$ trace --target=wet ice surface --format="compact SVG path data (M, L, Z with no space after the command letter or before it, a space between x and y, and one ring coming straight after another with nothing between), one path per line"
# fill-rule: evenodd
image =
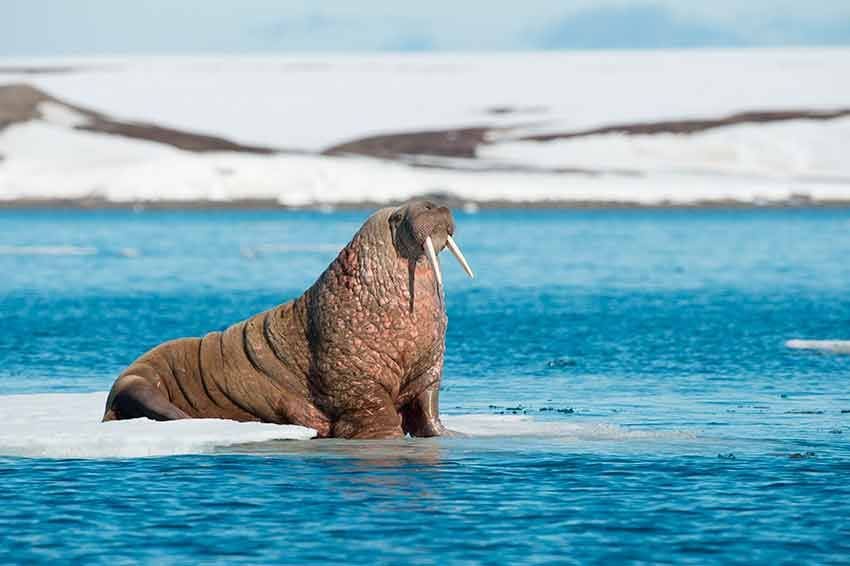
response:
M229 423L166 424L138 421L100 443L103 393L121 369L148 348L166 339L212 331L294 296L312 282L365 217L364 213L0 213L0 455L0 562L42 560L182 562L225 559L229 562L416 562L673 561L824 562L848 555L850 447L850 356L787 346L789 340L847 340L850 336L849 211L791 211L499 212L457 215L457 237L479 278L469 282L454 262L443 262L450 320L442 406L448 426L468 433L466 437L373 442L282 440L280 430ZM15 457L3 448L47 446L56 453ZM35 395L30 418L18 395Z
M0 396L0 456L15 456L53 458L119 458L182 455L232 451L250 453L254 449L263 453L288 450L285 444L273 444L269 441L309 440L315 438L315 430L299 426L248 422L244 423L219 419L197 419L163 422L140 419L102 423L100 418L107 395L106 391L83 394L66 393ZM565 440L603 440L624 441L646 439L664 439L690 436L684 433L632 430L608 423L575 423L538 419L524 415L468 415L445 415L444 423L463 438L544 438ZM393 450L405 445L396 443L385 449ZM357 449L362 451L372 443L365 443ZM333 444L324 442L318 448L323 449Z
M102 458L160 456L207 453L215 449L243 443L276 440L308 439L314 437L315 430L297 426L280 426L263 423L245 423L216 419L185 420L165 423L139 419L100 423L107 392L83 394L41 394L6 396L0 397L0 456L17 456L59 458Z

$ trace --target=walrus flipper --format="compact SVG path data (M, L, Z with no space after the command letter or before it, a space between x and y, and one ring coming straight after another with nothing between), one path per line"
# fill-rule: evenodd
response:
M454 436L464 436L463 434L446 428L439 419L439 381L411 401L401 409L402 427L405 433L415 437Z
M109 395L103 421L120 420L145 417L157 421L165 421L191 418L187 414L169 401L165 395L144 378L133 375L124 375L115 382Z

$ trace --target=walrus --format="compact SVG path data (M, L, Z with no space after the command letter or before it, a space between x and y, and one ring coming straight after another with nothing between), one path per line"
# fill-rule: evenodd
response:
M444 359L447 319L438 253L448 247L470 277L475 276L453 237L456 227L450 209L425 201L414 201L402 206L383 208L371 216L310 288L300 297L201 338L183 338L161 344L141 356L116 379L108 395L103 421L145 417L155 420L214 418L299 425L316 429L318 437L361 438L426 437L450 434L439 419L439 393Z

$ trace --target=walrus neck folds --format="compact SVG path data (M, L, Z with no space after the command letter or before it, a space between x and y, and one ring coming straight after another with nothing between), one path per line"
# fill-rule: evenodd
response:
M391 220L397 209L384 209L372 216L339 255L327 271L337 271L337 276L342 275L346 287L363 293L357 298L367 309L377 307L376 312L384 311L390 303L406 304L411 315L415 314L415 301L420 300L440 312L445 312L441 285L436 284L437 280L434 272L429 266L422 244L416 241L403 224Z

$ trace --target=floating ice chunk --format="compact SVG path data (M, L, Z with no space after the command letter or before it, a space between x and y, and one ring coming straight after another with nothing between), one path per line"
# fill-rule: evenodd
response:
M794 339L786 341L785 346L791 349L816 350L840 354L850 354L850 340L813 340Z
M67 256L94 255L98 253L97 249L93 247L75 246L60 245L58 246L25 246L3 245L0 248L0 255L10 255L33 256L39 255L58 256Z
M86 394L48 394L0 396L0 456L13 456L63 458L98 458L158 456L205 453L231 445L284 439L305 440L315 436L315 430L298 426L260 423L244 423L215 419L197 419L167 422L158 422L142 419L104 423L99 423L107 393L101 392Z
M629 429L611 423L587 422L571 422L540 420L524 415L490 415L468 414L466 415L444 415L440 418L448 428L473 437L518 437L522 436L545 437L554 437L581 440L614 440L668 438L694 438L692 433L677 431L653 431Z

